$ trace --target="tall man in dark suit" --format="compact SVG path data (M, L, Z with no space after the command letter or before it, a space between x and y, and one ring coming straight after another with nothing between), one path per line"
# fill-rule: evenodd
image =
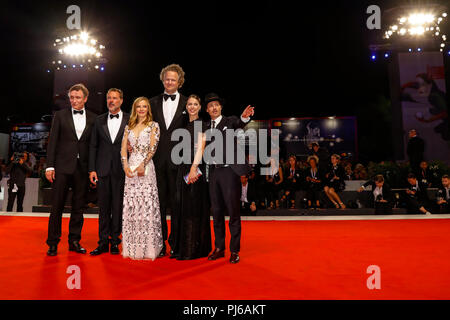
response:
M209 167L209 187L214 223L215 245L215 249L212 254L208 257L208 260L215 260L224 256L225 248L225 214L230 215L229 226L231 236L230 245L231 256L230 257L230 262L235 263L239 262L240 241L241 235L240 202L241 191L240 182L240 176L248 174L250 167L248 164L239 164L236 160L236 155L238 146L236 137L233 136L233 141L229 141L233 146L232 150L228 150L234 152L234 156L227 158L227 141L226 129L239 129L244 127L254 113L254 108L249 106L245 109L240 118L234 116L226 117L221 115L222 111L223 101L216 93L209 93L205 98L206 110L212 119L207 126L212 136L211 143L215 141L215 137L218 129L220 132L220 139L222 139L222 150L213 150L211 153L212 158L219 157L220 161L215 164L206 158L205 160ZM233 158L233 163L227 163L229 158Z
M180 66L176 64L172 64L162 69L160 77L165 90L163 94L151 98L150 102L154 121L158 122L160 129L160 138L157 150L153 158L155 166L158 190L164 245L159 257L166 255L166 246L165 241L167 240L172 249L176 242L177 235L173 232L177 229L178 222L178 218L174 213L177 211L172 206L173 202L172 200L176 192L176 186L177 166L171 161L171 151L178 141L171 141L171 136L174 130L185 127L188 121L188 117L185 111L185 107L188 99L177 91L184 84L184 72ZM171 207L171 230L169 238L166 216L166 210Z
M66 197L69 186L72 186L72 198L71 213L69 225L69 250L79 253L87 253L80 243L81 233L84 220L82 211L85 204L85 196L88 186L88 159L90 136L96 115L84 108L88 98L89 90L82 84L76 84L69 89L69 97L72 108L64 109L54 113L47 151L47 160L46 177L52 184L52 206L49 219L47 244L49 245L48 255L53 256L57 255L57 246L60 240L62 216Z
M107 106L110 111L97 117L95 121L91 136L89 156L89 177L92 184L98 184L97 188L99 209L99 236L98 247L89 253L92 255L98 255L110 251L111 254L120 254L118 246L121 241L119 237L121 233L125 174L122 167L120 150L125 127L129 120L129 114L125 113L121 111L121 106L123 102L123 94L122 90L115 88L110 88L107 93Z
M407 153L412 171L416 176L420 174L420 163L424 160L424 156L425 144L424 140L418 136L416 131L417 130L413 129L409 131L409 140L407 146Z

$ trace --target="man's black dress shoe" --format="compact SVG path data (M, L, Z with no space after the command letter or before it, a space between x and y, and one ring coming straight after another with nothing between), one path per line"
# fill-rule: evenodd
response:
M236 252L232 252L230 258L230 263L235 264L239 262L240 260L239 254Z
M69 243L69 251L75 251L75 252L84 254L86 253L86 249L84 249L78 241L74 241L71 243Z
M97 248L90 252L90 255L100 255L100 254L109 252L109 248L108 247L110 246L106 245L101 245L103 246L98 246Z
M208 260L215 260L219 258L224 257L225 250L221 250L216 248L212 254L208 257Z
M48 250L47 253L48 256L56 256L57 254L57 245L50 245Z
M111 244L110 252L112 255L116 255L120 253L120 251L118 245L119 244Z

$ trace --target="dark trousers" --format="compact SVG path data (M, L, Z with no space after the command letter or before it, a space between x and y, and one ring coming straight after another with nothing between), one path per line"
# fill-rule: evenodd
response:
M413 197L407 196L406 199L407 213L410 214L421 214L420 208L422 207L426 208L428 202L419 200L418 199Z
M438 205L437 213L446 214L450 213L450 203L446 203L448 204L444 204Z
M124 191L124 176L120 174L111 174L107 176L100 177L97 185L99 212L99 240L98 242L99 246L108 245L109 241L116 246L121 243L120 237L122 226L123 199Z
M13 208L14 202L17 195L17 205L16 212L23 212L23 204L25 193L25 186L19 186L17 192L12 192L14 185L13 183L8 189L8 195L7 212L11 212Z
M69 233L68 237L69 243L81 240L81 232L84 220L83 213L83 209L85 205L85 197L88 185L88 174L86 170L83 170L78 162L75 172L72 174L64 174L58 173L58 169L56 167L56 176L52 186L52 207L50 213L48 228L48 234L47 245L56 245L60 242L61 232L62 217L65 201L69 187L72 187L72 195L71 212L69 224Z
M176 230L178 230L178 223L179 219L174 206L175 202L177 169L173 167L168 163L157 164L159 165L155 168L158 188L158 193L160 205L160 209L162 229L163 241L167 240L171 248L175 246L177 239ZM171 209L171 228L170 235L168 238L168 228L166 216L168 207Z
M240 204L240 177L229 167L223 167L219 168L210 168L210 179L209 183L211 204L212 206L214 231L215 237L215 249L225 250L225 215L229 215L229 227L231 236L230 243L230 252L239 252L240 250L241 227Z

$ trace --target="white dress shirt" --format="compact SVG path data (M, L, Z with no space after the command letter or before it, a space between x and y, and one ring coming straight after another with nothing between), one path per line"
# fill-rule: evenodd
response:
M120 116L117 118L115 117L111 119L110 115L112 114L110 113L108 113L107 120L107 124L108 128L111 138L112 143L114 143L121 125L123 114L121 110L120 110L118 114Z
M374 199L376 200L378 195L379 195L383 196L382 191L382 187L376 187L376 189L375 187L373 191Z
M180 95L177 90L175 93L174 93L176 97L174 101L169 97L166 101L163 97L163 114L166 126L167 130L168 129L172 121L174 116L177 109L180 98ZM167 94L169 93L165 92L163 93Z
M248 202L247 197L248 183L244 186L243 184L242 187L241 200L240 198L241 202L249 203Z
M73 119L76 133L78 140L80 139L83 132L85 128L86 124L86 112L85 108L81 109L83 110L83 114L78 114L80 113L74 114L74 112L73 111L76 110L72 108L72 114Z

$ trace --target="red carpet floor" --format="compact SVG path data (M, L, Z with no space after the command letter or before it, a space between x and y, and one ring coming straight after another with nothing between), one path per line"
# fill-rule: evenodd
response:
M441 219L425 220L331 221L243 221L241 262L232 266L228 261L229 251L224 259L213 261L202 259L187 261L172 260L167 257L151 261L134 261L107 254L95 257L68 252L67 237L68 219L63 219L63 238L58 249L59 253L57 257L47 257L45 243L48 219L35 217L14 217L0 216L1 247L0 254L0 299L184 299L228 300L305 299L450 299L450 220ZM96 247L97 235L97 219L85 219L82 244L89 251ZM378 265L381 269L381 290L369 290L365 284L369 276L366 272L368 265ZM81 271L81 289L68 290L66 283L69 276L66 272L69 265L78 265Z

